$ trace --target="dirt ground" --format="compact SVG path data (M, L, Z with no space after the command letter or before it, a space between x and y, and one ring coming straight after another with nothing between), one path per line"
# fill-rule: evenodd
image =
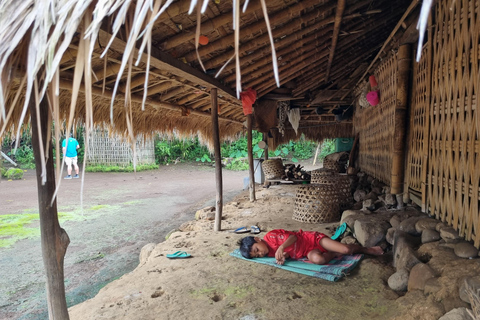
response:
M267 189L257 186L255 203L249 200L248 191L237 192L243 187L243 178L247 173L236 173L237 194L232 201L226 199L223 210L222 231L213 232L213 221L202 220L194 221L192 213L175 221L182 226L165 241L160 237L151 237L157 228L149 228L155 219L136 221L136 213L145 210L150 206L163 206L164 202L155 198L161 197L189 199L193 191L188 187L174 184L171 191L148 187L148 183L163 176L158 172L151 176L145 173L139 182L117 180L109 183L108 188L99 188L87 197L97 198L100 192L120 194L122 199L115 215L116 219L122 219L130 228L145 229L145 233L134 231L137 236L122 240L114 250L129 250L138 254L143 246L142 258L132 261L135 269L125 270L117 280L105 281L96 287L99 292L92 298L81 303L69 300L70 319L240 319L244 320L283 319L325 319L332 320L355 319L434 320L453 308L469 305L454 298L458 277L474 272L478 274L480 270L478 259L458 261L450 265L446 258L445 248L439 251L432 250L431 262L438 274L438 292L427 295L417 290L404 294L395 293L387 285L388 277L394 273L391 251L380 257L366 256L352 272L339 282L332 282L234 258L228 254L237 248L236 241L245 236L230 232L241 226L258 225L262 231L261 236L271 229L282 228L289 230L315 230L331 235L338 223L324 224L306 224L292 220L296 185L275 185ZM106 265L115 263L102 257L75 263L79 270L66 271L67 291L70 279L80 278L87 281L83 274L100 264ZM195 211L213 203L198 201L190 206L180 200L171 207L187 207ZM192 258L171 260L165 255L181 249L191 254ZM137 199L149 191L150 197L146 203L134 204L135 210L131 210L128 200ZM84 250L93 244L86 242L79 248L72 244L66 256L77 250ZM186 174L174 173L189 179L193 176L199 179L200 175L195 168ZM197 188L207 188L207 181L196 182ZM100 196L102 203L109 201L106 196ZM112 222L102 222L104 230ZM108 237L110 233L106 232L101 237ZM123 215L122 209L131 214ZM127 262L120 260L120 265Z
M163 166L158 170L135 173L86 173L82 197L81 179L61 180L58 198L58 210L61 217L61 225L67 232L71 240L65 259L65 280L68 306L76 304L94 296L101 287L131 271L138 265L140 249L149 242L163 242L167 233L184 222L193 219L196 208L214 204L215 196L215 174L213 166L180 163L176 165ZM43 262L41 256L40 237L36 236L16 242L11 248L0 248L0 273L7 276L0 277L0 319L47 319L47 313ZM24 176L24 180L8 181L3 178L0 182L0 214L25 214L38 212L37 188L35 170L28 170ZM224 198L229 199L242 191L244 178L248 173L223 170ZM39 228L38 220L26 227Z

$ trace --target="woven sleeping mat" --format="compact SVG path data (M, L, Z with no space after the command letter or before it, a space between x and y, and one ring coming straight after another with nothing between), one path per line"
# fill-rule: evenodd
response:
M285 270L330 281L336 282L342 278L355 268L363 257L363 254L343 255L336 259L331 260L328 265L317 265L309 262L308 259L294 260L289 260L285 261L284 265L280 265L276 264L276 259L273 257L268 257L248 259L244 258L238 249L235 249L230 255L237 258L252 262L264 264Z

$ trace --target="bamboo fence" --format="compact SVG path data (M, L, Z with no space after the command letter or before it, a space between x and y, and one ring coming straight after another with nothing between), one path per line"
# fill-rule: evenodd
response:
M117 166L125 167L126 166L133 165L134 154L131 143L129 143L122 137L109 135L108 130L96 129L97 130L92 130L88 138L89 142L87 146L86 160L86 164L90 166L94 165ZM135 149L136 164L155 164L154 143L153 138L146 138L140 135L135 143L136 151Z

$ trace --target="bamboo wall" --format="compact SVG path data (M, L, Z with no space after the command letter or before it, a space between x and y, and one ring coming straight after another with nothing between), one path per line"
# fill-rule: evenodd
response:
M359 152L358 165L363 171L389 185L391 180L394 127L394 116L396 97L397 61L396 54L391 54L377 69L374 73L377 81L380 92L380 103L375 106L370 106L366 108L358 107L354 119L355 132L359 134Z
M409 132L407 141L407 145L405 185L409 192L414 194L420 199L421 203L425 203L428 148L428 139L430 99L431 67L431 41L422 48L422 56L419 63L414 62L412 69L412 90L411 94Z
M467 240L473 240L476 247L480 246L479 217L479 189L480 168L479 164L480 140L480 114L477 109L480 90L480 72L479 67L480 55L480 25L479 2L474 0L464 0L450 1L442 0L437 3L435 11L435 27L433 37L432 93L431 102L429 143L427 209L439 219L451 225Z
M477 109L480 81L480 1L470 0L461 0L453 1L441 0L436 3L427 36L428 42L422 47L422 57L420 62L413 62L411 80L409 120L405 161L405 192L418 203L422 205L422 210L453 227L467 240L472 240L477 248L480 247L480 221L479 217L480 175L480 113ZM375 107L358 107L355 119L355 131L360 133L359 164L361 170L390 185L392 141L394 122L395 90L397 74L395 52L374 71L380 90L380 104Z
M124 139L117 136L109 136L108 131L100 129L92 130L88 138L89 139L87 148L86 159L86 165L124 166L133 165L134 154L130 143L127 143ZM139 137L136 142L136 164L155 164L154 142L152 138L144 139L143 137Z

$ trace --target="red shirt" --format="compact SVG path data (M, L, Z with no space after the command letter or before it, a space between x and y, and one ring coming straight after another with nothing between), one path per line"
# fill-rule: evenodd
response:
M297 232L288 231L281 229L275 229L266 234L263 239L267 244L269 248L268 257L274 257L278 247L286 241L290 235L294 235L297 237L297 241L293 244L286 248L284 248L284 252L289 254L289 257L293 259L300 259L307 256L310 251L317 249L324 253L328 251L319 245L319 240L326 236L322 233L311 231L305 231L300 230Z

